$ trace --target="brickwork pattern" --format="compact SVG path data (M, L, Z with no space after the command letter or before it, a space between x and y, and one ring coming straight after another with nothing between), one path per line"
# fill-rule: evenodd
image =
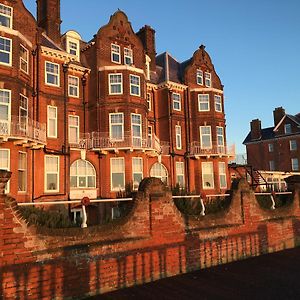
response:
M147 178L142 181L135 199L134 208L127 217L114 223L99 227L63 229L52 230L27 226L20 216L15 201L1 194L0 199L0 220L1 226L0 249L0 296L4 299L77 299L147 282L174 275L284 249L299 245L300 227L299 182L290 182L295 189L293 196L294 200L290 206L272 211L262 210L258 205L254 195L245 181L241 180L237 188L233 190L231 207L227 210L211 216L192 218L181 214L173 203L171 194L157 178ZM0 187L2 191L5 183L11 175L4 171L0 171Z

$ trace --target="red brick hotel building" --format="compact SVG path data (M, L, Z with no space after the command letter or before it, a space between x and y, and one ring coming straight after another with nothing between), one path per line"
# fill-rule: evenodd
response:
M172 188L178 184L191 192L211 194L225 191L229 186L230 180L227 165L229 157L233 155L234 149L227 146L226 137L223 87L204 45L196 50L190 59L181 63L166 52L156 56L155 41L155 31L147 25L135 32L123 11L114 12L107 24L100 28L90 42L83 41L79 33L71 30L61 35L60 0L37 0L37 21L19 0L0 0L0 169L12 170L12 176L6 190L20 202L77 199L87 196L91 198L116 197L117 193L128 187L135 190L142 178L150 176L158 177Z

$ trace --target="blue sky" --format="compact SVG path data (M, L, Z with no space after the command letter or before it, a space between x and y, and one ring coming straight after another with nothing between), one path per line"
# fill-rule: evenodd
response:
M227 123L227 136L228 144L236 143L237 153L245 152L242 142L249 130L249 123L252 119L261 118L263 127L273 126L273 108L283 106L287 113L294 114L300 112L300 98L297 92L300 82L300 0L224 0L204 1L198 0L176 1L167 0L163 1L119 0L110 1L88 0L84 2L84 6L73 4L80 1L68 0L61 0L62 33L70 29L76 29L86 41L90 40L100 27L107 23L110 16L119 8L126 13L135 31L139 30L145 24L151 25L156 31L156 41L157 53L167 51L180 62L192 57L193 52L203 43L211 57L224 86L225 108ZM35 14L35 0L24 0L26 7Z

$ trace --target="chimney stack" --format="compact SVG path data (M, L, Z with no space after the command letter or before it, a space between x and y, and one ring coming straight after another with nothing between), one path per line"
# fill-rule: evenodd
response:
M156 62L155 58L156 58L155 38L155 30L149 26L147 25L146 25L143 27L136 33L137 35L140 39L141 40L147 55L150 57L151 61L150 65L150 69L151 71L155 71L156 69Z
M285 109L282 107L278 107L273 111L274 121L274 126L276 127L277 125L285 115Z
M254 119L256 120L252 120L250 124L251 132L251 139L253 140L257 140L261 138L261 121L258 119Z
M60 27L62 20L61 22L60 13L60 0L36 0L37 6L37 20L38 26L44 30L49 38L55 42L56 44L60 45L61 41L61 34Z

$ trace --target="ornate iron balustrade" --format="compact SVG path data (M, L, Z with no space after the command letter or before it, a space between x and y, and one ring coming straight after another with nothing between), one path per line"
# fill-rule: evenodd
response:
M210 146L212 147L203 147L200 142L193 142L190 144L189 151L191 156L223 156L234 157L235 155L235 145L225 146L227 145L221 146L214 143Z
M46 144L46 125L38 122L31 119L17 116L11 116L11 120L9 121L4 120L0 120L0 137L5 140L12 139L20 139L26 142L32 142L42 144Z

